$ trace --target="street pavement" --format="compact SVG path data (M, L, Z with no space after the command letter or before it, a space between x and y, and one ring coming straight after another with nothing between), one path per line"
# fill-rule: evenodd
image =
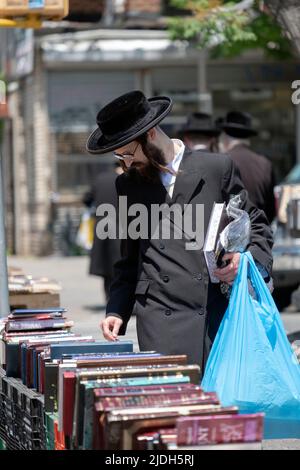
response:
M88 274L89 258L85 256L71 257L54 257L28 258L10 256L8 260L9 265L22 268L25 273L35 276L46 276L59 282L62 288L61 293L61 306L67 308L68 312L68 317L75 322L74 331L84 335L92 335L98 339L103 338L99 328L99 322L104 318L105 310L105 298L102 279ZM287 332L288 333L300 330L300 312L293 312L291 313L282 313L281 316ZM133 341L136 349L138 349L135 324L135 317L132 317L128 325L126 338Z
M12 256L8 258L8 265L23 268L24 273L39 277L44 276L59 282L62 288L61 293L61 306L67 308L67 314L70 320L74 320L75 324L73 331L77 332L83 335L91 335L97 339L103 339L99 326L100 321L104 318L105 312L105 298L102 279L88 274L89 259L85 256L73 257L55 257L27 258ZM288 440L269 440L263 442L263 450L300 450L300 439L290 439ZM296 331L300 331L300 312L282 312L281 315L287 334ZM127 333L125 338L133 341L135 350L138 350L135 323L135 317L132 317L128 325Z
M27 274L35 276L45 276L58 282L62 286L61 295L61 306L67 308L67 317L75 322L74 331L84 335L91 335L97 339L103 339L99 326L100 321L104 318L105 312L105 297L102 278L92 276L88 274L89 262L89 258L85 256L69 257L53 257L27 258L12 256L8 257L8 265L19 267ZM126 339L134 341L135 349L138 349L137 340L135 330L135 318L133 317L129 323Z

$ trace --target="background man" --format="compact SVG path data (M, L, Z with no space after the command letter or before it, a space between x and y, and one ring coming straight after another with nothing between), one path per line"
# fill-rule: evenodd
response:
M252 127L252 120L250 114L242 112L232 111L226 114L226 117L220 126L223 131L219 139L219 147L221 152L229 154L240 171L241 178L252 202L260 209L264 210L270 223L275 216L275 200L273 191L275 182L274 175L271 162L265 157L254 152L251 148L249 138L258 134Z
M197 112L188 116L187 122L182 131L182 140L190 149L195 150L200 150L207 151L216 152L218 147L217 138L221 132L213 121L212 116L205 113Z

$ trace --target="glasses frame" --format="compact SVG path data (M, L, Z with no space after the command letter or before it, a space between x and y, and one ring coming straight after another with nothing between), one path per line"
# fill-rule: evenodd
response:
M140 144L141 143L137 143L137 144L133 152L131 153L117 154L119 153L113 152L114 157L122 161L124 161L128 158L129 158L133 159L136 151Z

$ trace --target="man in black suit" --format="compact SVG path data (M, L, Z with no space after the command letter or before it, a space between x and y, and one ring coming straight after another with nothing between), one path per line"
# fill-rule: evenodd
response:
M256 208L249 200L238 173L231 159L222 155L203 152L194 152L186 148L181 140L171 140L157 125L171 111L171 100L166 97L154 97L147 100L141 92L133 91L116 99L101 110L97 115L98 128L89 138L87 148L90 153L101 154L111 151L122 161L125 173L117 178L116 185L119 196L127 197L127 207L136 208L135 204L141 204L148 209L151 229L147 236L129 236L122 240L122 258L115 264L115 277L111 287L106 316L101 325L105 338L112 341L117 339L118 334L123 335L132 312L136 314L139 345L141 350L154 350L166 354L187 354L190 363L204 364L228 303L227 298L221 293L219 285L210 282L201 244L197 235L188 227L178 228L176 213L169 213L156 219L156 226L151 226L150 210L164 204L164 209L176 204L182 215L191 208L204 207L203 223L200 228L205 234L214 202L228 202L232 195L241 194L243 208L248 211L251 222L251 240L248 248L255 259L263 265L270 274L272 266L272 235L264 213ZM223 257L230 263L225 267L216 271L217 278L226 283L232 283L238 271L240 253L228 253ZM181 238L175 236L163 237L162 230L167 221L180 232ZM134 222L133 213L128 211L127 228Z
M102 277L104 282L104 289L107 301L109 297L109 290L113 277L113 266L120 257L120 241L111 237L103 239L98 238L96 231L97 225L102 218L102 217L96 215L94 235L92 248L90 254L90 259L89 274ZM119 163L114 167L104 168L95 178L89 191L85 193L83 202L89 207L94 207L96 213L98 205L105 204L110 204L117 209L117 195L115 189L115 182L118 175L123 173Z
M187 146L188 147L193 150L199 150L211 152L216 152L218 147L217 139L220 134L220 130L215 123L211 115L206 113L196 112L189 115L186 123L179 135Z
M274 190L275 180L271 162L265 157L256 153L251 149L249 138L258 134L252 127L252 120L250 114L236 111L232 111L228 113L220 126L223 131L219 139L220 151L230 155L240 172L241 178L252 202L260 209L264 210L270 224L275 216L275 203Z

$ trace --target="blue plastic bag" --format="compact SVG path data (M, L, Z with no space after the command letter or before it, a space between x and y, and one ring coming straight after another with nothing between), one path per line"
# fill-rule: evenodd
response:
M247 252L241 254L238 274L234 282L229 304L217 334L210 353L201 385L205 391L216 391L223 406L233 405L238 406L242 413L265 412L265 438L283 438L300 437L300 366L288 340L278 310L268 289L256 266L251 254ZM257 301L249 294L247 276L249 277L257 296Z

